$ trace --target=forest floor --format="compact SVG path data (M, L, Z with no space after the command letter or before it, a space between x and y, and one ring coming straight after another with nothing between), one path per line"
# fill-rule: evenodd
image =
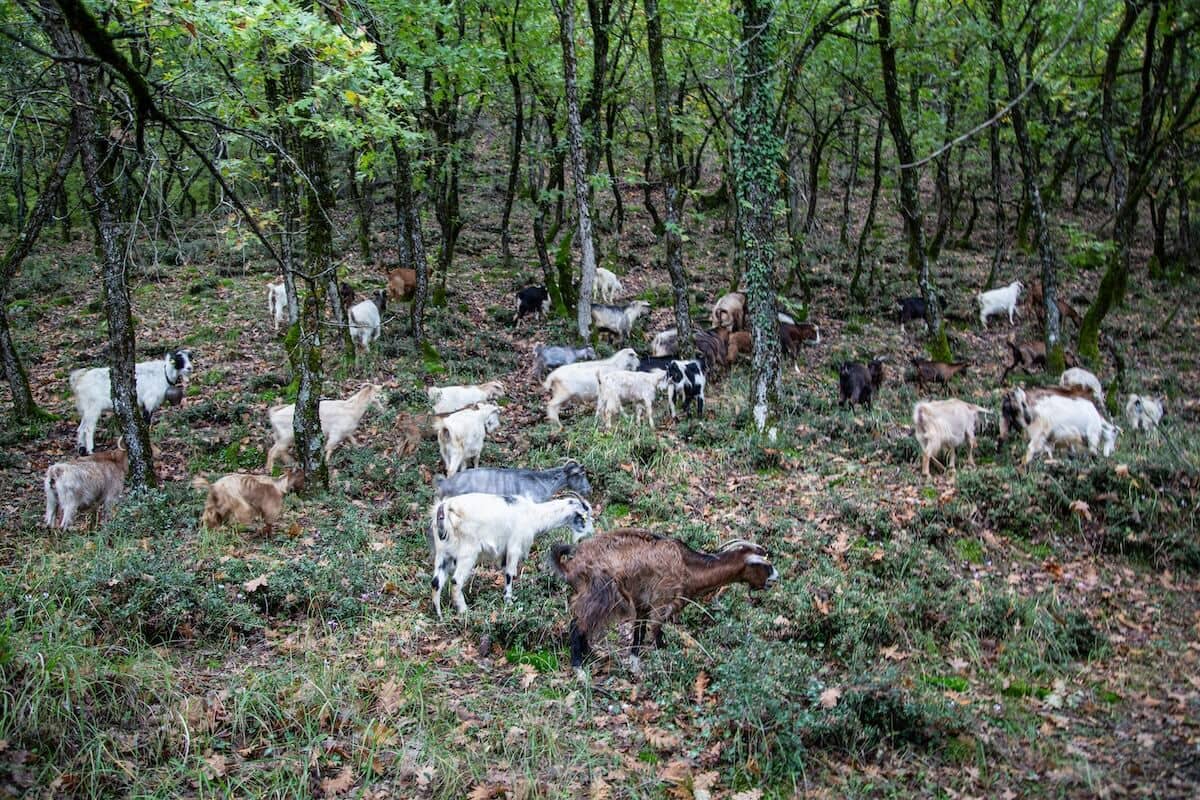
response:
M520 267L504 268L497 253L498 179L482 177L464 211L467 222L445 307L430 310L429 332L440 358L423 355L404 334L406 307L387 326L377 352L351 366L329 355L324 396L345 397L366 380L387 385L387 412L367 414L359 439L335 453L330 491L306 501L291 497L276 535L200 528L201 493L188 486L193 475L261 470L269 442L266 408L285 401L286 358L266 316L267 265L210 240L181 265L147 266L138 273L133 297L143 359L180 345L193 348L195 367L183 406L162 411L155 426L163 488L129 498L100 530L44 531L41 481L46 466L71 454L77 421L66 384L71 369L102 362L105 336L89 243L46 241L20 274L10 309L39 403L59 419L33 428L0 424L0 795L39 797L734 797L1194 797L1200 794L1200 408L1200 294L1195 283L1151 284L1138 274L1127 304L1106 323L1125 358L1127 388L1171 397L1161 434L1123 433L1111 460L1078 455L1020 470L1021 443L999 443L989 423L972 466L922 481L909 419L918 391L903 373L923 342L895 326L891 300L915 292L896 259L883 259L876 297L864 310L847 302L847 271L837 247L812 244L810 320L820 323L823 339L787 366L772 437L752 432L746 364L710 387L706 419L673 421L660 409L655 432L625 419L612 434L597 431L590 410L569 409L560 435L543 420L543 394L529 372L533 342L570 342L572 325L566 318L511 329L512 291L539 276L531 246L519 237ZM590 471L598 529L641 525L709 550L736 536L766 545L783 579L772 591L751 595L739 585L685 611L636 678L629 673L620 632L609 635L582 684L567 669L568 590L542 564L554 533L536 545L508 608L501 603L502 575L484 565L468 587L469 614L436 621L429 598L430 563L423 529L439 464L434 441L400 456L395 427L405 414L424 412L427 385L504 380L502 428L483 450L484 465L546 467L573 456ZM999 409L1007 322L980 331L972 299L987 272L990 246L982 236L973 248L945 252L936 272L950 299L952 348L973 366L944 392ZM629 293L656 303L634 346L672 323L656 241L638 207L620 238L601 247ZM721 218L689 215L688 267L696 274L695 317L729 286L729 235ZM835 363L877 355L889 357L889 378L873 408L838 409ZM1077 232L1064 240L1066 294L1081 309L1100 276ZM363 297L379 278L348 255L350 278ZM875 243L876 256L903 251L894 229ZM1020 339L1039 335L1027 310L1016 327ZM1007 269L1031 276L1030 260L1018 252ZM115 428L106 422L96 440L111 446Z

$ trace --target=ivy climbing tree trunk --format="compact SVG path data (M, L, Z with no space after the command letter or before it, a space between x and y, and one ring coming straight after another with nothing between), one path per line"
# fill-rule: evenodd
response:
M674 147L675 137L672 125L670 106L671 95L664 61L661 19L657 0L643 0L646 22L647 48L653 84L658 151L664 193L666 218L662 237L666 252L666 262L672 285L679 352L690 353L693 347L688 297L688 282L683 262L682 247L682 225L679 196L682 179L682 170Z
M744 277L749 308L753 353L751 399L754 421L759 433L764 430L780 381L780 355L774 281L775 214L777 201L777 171L781 150L781 143L773 127L775 92L775 37L772 27L772 18L776 10L774 0L743 0L739 12L742 28L737 73L739 101L734 110L733 156L734 164L735 203L739 217L739 244L744 256Z
M931 278L919 189L919 178L912 145L903 117L897 71L895 46L892 40L891 0L880 0L876 19L885 97L885 114L900 164L900 209L908 242L908 265L916 274L919 287L926 304L926 322L932 338L928 349L935 360L950 361L951 355L945 331L940 300Z

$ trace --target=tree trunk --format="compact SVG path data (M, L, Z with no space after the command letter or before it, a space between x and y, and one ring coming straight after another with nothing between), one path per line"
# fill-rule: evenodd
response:
M993 288L999 268L1005 254L1006 225L1004 208L1002 163L998 125L988 125L991 187L994 213L994 243L993 256L988 276L983 289L988 290ZM995 90L996 69L994 61L989 64L988 81L988 110L991 114L998 106Z
M740 234L739 244L744 256L746 286L753 346L753 370L751 403L755 425L759 432L764 431L780 382L780 355L774 284L774 210L777 197L777 175L781 146L773 128L775 81L775 38L771 23L776 10L773 0L742 0L740 11L742 37L736 70L740 101L734 112L734 137L735 192Z
M659 160L663 181L666 219L663 236L666 252L666 262L672 285L675 307L675 318L680 353L691 353L693 348L688 296L688 281L683 262L682 247L682 221L680 211L679 194L682 175L675 148L670 108L671 95L665 66L661 22L657 0L643 0L647 31L647 48L653 84Z
M880 0L877 21L882 74L886 100L886 116L900 164L900 208L908 241L908 265L916 274L921 293L926 303L926 320L929 332L933 338L929 350L934 360L951 361L951 355L945 331L940 300L932 281L923 225L923 216L920 198L918 167L912 166L915 157L901 109L895 48L891 38L891 0Z
M952 150L948 149L936 159L935 182L936 225L934 234L930 243L929 259L933 262L937 261L951 225L953 214L951 175L951 164ZM950 60L951 75L945 106L945 118L943 138L943 144L948 146L955 134L959 95L958 71L960 58L955 50Z
M574 13L571 0L550 0L558 19L560 28L560 41L563 52L563 63L572 174L578 217L578 232L582 258L578 301L576 309L578 335L585 341L589 338L591 315L591 301L596 265L589 205L589 192L576 77L576 60L574 42Z
M850 287L850 295L864 305L875 283L876 268L872 266L868 281L868 290L864 292L860 288L860 279L868 237L873 229L882 182L882 144L885 121L882 115L876 127L873 151L872 185L867 215L857 239L855 258L855 268Z
M851 133L851 148L845 185L843 193L841 221L839 227L839 242L844 251L849 249L849 233L850 201L857 185L860 154L860 120L856 114L852 120Z
M425 309L429 296L429 273L419 210L413 189L413 180L410 154L402 144L393 138L391 145L396 164L396 173L394 185L396 213L401 226L398 235L401 266L416 271L417 284L410 306L410 333L419 345L425 341L423 324Z
M349 195L356 212L356 226L357 242L360 254L364 264L372 264L371 235L371 218L373 210L370 182L360 187L357 175L358 154L354 150L350 150L347 154L347 174Z
M561 313L565 313L566 309L555 277L553 265L549 256L545 227L545 223L550 213L551 201L545 177L546 173L544 156L542 127L538 123L536 94L531 99L529 116L532 128L532 139L528 157L529 190L536 205L536 212L533 217L532 226L537 254L545 286L551 297L553 305Z

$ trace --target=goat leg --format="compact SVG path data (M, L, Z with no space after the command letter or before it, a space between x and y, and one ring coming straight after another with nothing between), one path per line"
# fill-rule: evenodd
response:
M569 637L570 635L571 663L572 669L581 667L584 659L590 652L591 649L587 638L587 634L579 629L578 619L571 619Z

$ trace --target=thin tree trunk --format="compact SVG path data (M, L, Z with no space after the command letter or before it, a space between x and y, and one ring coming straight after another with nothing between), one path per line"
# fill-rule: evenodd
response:
M1002 163L998 125L989 125L990 176L994 214L994 243L993 256L988 276L984 286L985 291L993 288L999 268L1005 254L1006 227L1003 192L1003 180ZM989 64L988 83L988 108L990 114L997 106L998 102L995 92L996 70L994 60Z
M520 65L515 56L515 43L520 0L516 0L511 10L511 22L508 26L497 20L496 29L504 56L505 69L512 91L514 115L510 147L509 170L504 199L501 224L501 239L502 261L506 267L511 266L513 260L510 225L512 210L519 180L522 144L524 136L524 100L519 71Z
M846 181L843 192L841 221L839 228L839 242L844 251L849 249L849 231L850 201L857 184L860 153L860 119L855 114L851 128L851 150Z
M410 305L410 333L419 345L425 341L423 324L426 306L429 296L429 273L419 210L413 189L413 180L410 154L402 144L393 138L391 145L396 162L396 175L394 187L397 218L402 222L399 233L401 266L415 270L417 283Z
M929 259L933 262L937 261L951 225L953 214L951 175L951 160L953 151L949 149L936 159L935 180L936 226L930 245ZM956 51L951 58L951 82L947 90L943 139L943 144L948 146L955 133L959 94L957 72L959 59Z
M364 264L372 264L371 235L371 218L373 206L369 181L360 187L357 175L358 154L353 150L347 152L347 170L348 188L351 202L356 212L356 226L357 242L360 254Z
M850 287L850 295L864 305L874 285L876 276L876 269L874 264L870 270L867 292L861 291L860 280L868 237L873 230L882 182L882 144L885 119L881 114L876 129L873 150L872 185L867 214L857 240L855 256L855 268Z
M532 226L537 254L546 288L556 309L565 313L565 305L555 277L553 265L549 256L545 227L545 223L550 211L551 204L548 188L545 184L545 161L543 157L543 141L542 127L538 124L537 99L535 94L531 99L529 116L532 128L532 137L531 146L528 156L529 189L537 209L533 217Z

